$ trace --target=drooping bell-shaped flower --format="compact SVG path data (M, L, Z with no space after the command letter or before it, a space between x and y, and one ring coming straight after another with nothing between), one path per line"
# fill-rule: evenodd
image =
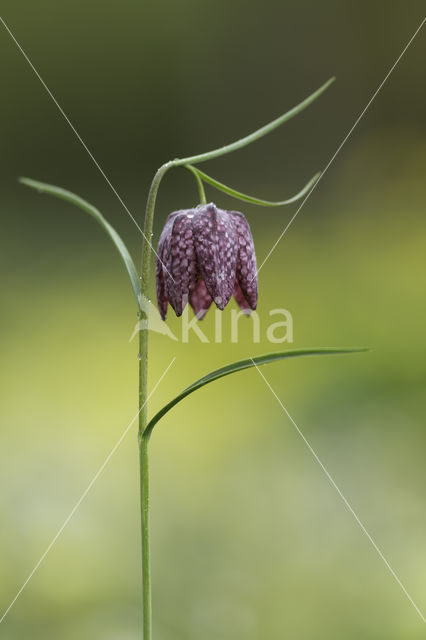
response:
M213 301L219 309L223 310L233 295L240 307L246 314L257 307L257 267L253 240L250 228L243 214L238 212L221 210L211 203L194 209L182 210L171 213L167 219L159 241L157 256L157 299L162 320L166 318L168 302L172 306L177 316L181 315L188 300L199 319L203 318Z

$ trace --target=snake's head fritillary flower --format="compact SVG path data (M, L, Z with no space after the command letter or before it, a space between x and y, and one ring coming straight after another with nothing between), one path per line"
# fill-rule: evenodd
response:
M247 314L257 306L257 267L253 240L249 225L241 212L220 210L212 203L192 209L182 210L171 213L167 219L159 241L157 256L157 299L162 320L166 318L168 303L172 306L177 316L181 315L188 301L199 319L203 318L213 301L219 309L223 310L233 295L242 310Z

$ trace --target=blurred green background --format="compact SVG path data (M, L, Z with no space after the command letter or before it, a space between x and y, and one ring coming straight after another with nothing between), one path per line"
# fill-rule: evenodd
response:
M422 2L288 2L200 1L37 2L2 0L3 17L135 217L141 222L147 189L157 167L170 158L202 152L239 138L290 108L335 74L338 80L320 100L280 130L244 150L204 165L203 170L236 188L272 200L292 195L330 158L423 18ZM420 33L261 272L259 310L264 328L270 308L285 307L294 318L294 347L367 345L371 353L338 358L291 361L264 368L265 375L423 612L426 608L425 329L425 32ZM24 175L70 188L98 206L121 233L137 257L141 248L138 232L3 27L0 31L1 119L1 280L0 613L5 610L136 411L137 345L129 340L136 320L133 300L124 270L109 241L82 212L19 186L16 177ZM152 442L152 535L155 638L159 640L356 639L423 639L425 625L388 571L256 371L248 371L205 388L176 408L159 426ZM2 639L131 640L140 637L140 565L136 428L132 429L0 627ZM230 344L230 308L224 311L224 344L201 344L195 335L187 346L154 333L150 340L151 388L174 356L177 360L152 399L151 412L205 371L234 359L271 350L263 330L261 344L252 344L250 321L243 321L239 344ZM252 227L260 264L298 206L279 209L243 208ZM169 211L197 204L192 176L177 169L165 178L159 197L154 241ZM207 196L225 208L238 205L210 188ZM201 328L212 338L214 314L209 312ZM179 334L180 320L170 317L169 326Z

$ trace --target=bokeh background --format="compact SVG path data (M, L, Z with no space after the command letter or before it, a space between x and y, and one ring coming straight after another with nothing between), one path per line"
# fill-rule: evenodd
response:
M241 151L205 164L202 169L235 188L272 200L294 194L315 171L324 167L423 18L422 2L222 1L27 2L2 1L2 15L139 223L148 187L156 167L171 158L205 151L245 135L294 105L335 74L338 82L310 108L270 136ZM283 306L293 314L295 347L369 345L371 353L338 358L291 361L264 368L265 375L423 612L426 608L425 327L425 36L422 30L260 274L259 314L266 328L269 309ZM82 212L19 186L17 176L25 175L71 189L100 207L139 258L140 234L4 29L0 27L1 128L1 290L0 603L5 610L136 411L137 345L129 340L136 321L133 298L122 265L107 237ZM152 443L152 535L155 638L159 640L356 639L423 639L425 625L388 571L256 371L248 371L205 388L176 408L159 426ZM2 639L133 640L141 635L137 441L132 429L0 627ZM253 344L250 321L243 321L238 345L230 342L229 308L223 313L224 344L201 344L195 335L187 345L151 334L150 384L152 388L174 355L177 360L152 399L151 412L200 375L231 360L271 350L263 330L261 344ZM260 263L297 208L296 204L279 210L243 206L251 225ZM158 202L154 242L169 211L197 204L192 176L176 169L163 182ZM237 207L235 202L208 188L208 197L224 207ZM202 323L204 332L213 339L213 313ZM169 327L179 334L180 321L170 316Z

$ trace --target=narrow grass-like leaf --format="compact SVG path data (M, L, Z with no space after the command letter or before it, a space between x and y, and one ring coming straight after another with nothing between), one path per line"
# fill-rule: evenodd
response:
M75 205L87 213L98 222L111 239L116 247L126 268L138 306L140 308L141 300L141 295L140 280L134 263L126 246L120 236L110 224L103 216L98 209L77 195L69 191L59 187L22 177L18 180L23 184L35 189L39 192L48 194L71 203Z
M319 173L315 174L299 193L288 199L280 201L269 201L250 196L242 193L221 183L192 165L185 165L186 168L199 177L202 181L231 196L242 201L257 205L268 207L274 207L286 205L295 202L308 193L318 179L321 174Z
M147 438L150 436L154 427L165 414L169 412L172 408L190 394L209 383L226 376L252 367L266 364L280 360L308 356L319 356L345 354L363 352L369 350L364 348L354 348L350 349L338 348L320 348L314 349L290 350L261 355L231 363L207 374L189 386L168 403L151 419L146 428L144 434Z
M189 164L197 164L232 152L242 148L266 135L301 112L312 103L334 82L335 78L332 77L318 89L299 104L284 114L250 134L232 143L208 152L184 158L177 158L172 161L173 166L183 166Z

